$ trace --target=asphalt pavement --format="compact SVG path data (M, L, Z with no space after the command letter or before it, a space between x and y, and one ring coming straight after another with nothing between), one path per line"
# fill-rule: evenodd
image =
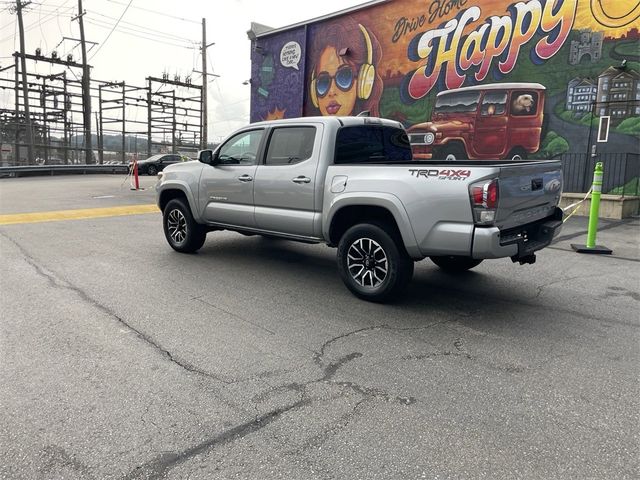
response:
M536 265L519 266L508 259L487 261L464 275L446 275L428 260L419 262L406 296L396 304L378 305L357 300L340 282L333 249L225 232L210 233L204 247L195 255L177 254L166 245L159 212L100 218L0 225L0 478L5 479L521 479L634 479L640 477L640 315L640 218L601 222L597 242L614 250L611 256L576 254L569 245L586 241L586 218L571 217L556 243L539 253ZM131 191L123 176L95 176L0 179L0 215L152 204L154 178L142 177L143 191Z

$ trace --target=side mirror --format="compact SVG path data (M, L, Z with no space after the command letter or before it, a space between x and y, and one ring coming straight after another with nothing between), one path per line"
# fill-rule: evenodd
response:
M200 150L198 154L198 160L203 163L207 164L211 164L212 160L213 154L212 150Z

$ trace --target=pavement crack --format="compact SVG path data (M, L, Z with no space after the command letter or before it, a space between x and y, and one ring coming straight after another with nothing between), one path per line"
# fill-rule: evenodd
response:
M358 358L363 357L362 353L354 352L338 359L339 360L328 365L324 369L324 376L314 382L330 381L340 368L351 361Z
M180 358L172 353L149 335L138 329L129 323L110 308L91 297L89 294L79 287L74 285L69 282L58 277L54 272L47 270L43 267L19 244L15 240L0 232L1 235L15 245L22 255L27 263L35 270L38 275L46 279L53 287L75 293L81 300L114 319L123 327L133 333L141 340L150 346L172 363L189 372L200 376L226 384L230 384L235 383L235 380L230 380L223 377L206 371Z
M163 453L146 463L137 467L132 471L123 477L123 480L134 480L139 479L152 480L164 478L170 470L198 455L205 454L219 446L242 439L247 436L260 431L290 411L303 407L311 403L310 399L302 398L296 402L274 410L224 431L194 446L185 449L176 453L170 452Z
M388 325L384 325L380 327L382 329L399 332L414 331L418 331L430 329L444 324L453 322L454 320L450 319L446 319L441 321L431 323L427 325L420 326L414 327L392 327ZM461 315L459 316L467 317L467 315Z
M285 454L289 455L296 455L300 454L306 450L323 445L323 444L343 430L357 417L362 413L361 407L371 400L367 397L359 400L350 411L340 416L335 423L323 431L305 441L303 445L298 448L294 451L290 451Z
M545 283L541 285L536 286L537 292L532 299L538 299L541 295L544 290L545 289L553 285L560 283L567 282L585 277L585 275L576 275L571 277L564 277L557 280L550 281Z
M316 364L322 365L325 352L326 348L337 341L362 332L374 330L382 328L386 326L386 323L381 325L377 325L366 327L351 331L341 335L339 335L328 340L322 345L319 351L314 354L313 359Z
M311 382L302 384L302 383L293 382L286 384L272 387L265 391L256 395L251 399L252 403L256 404L261 403L276 394L280 392L292 391L305 393L304 392L306 388Z
M344 356L324 368L324 377L309 383L319 383L317 382L331 383L341 387L345 387L366 397L378 398L390 402L399 403L405 405L410 405L416 402L416 398L412 397L395 396L386 392L379 388L363 386L355 382L343 381L336 381L332 379L340 368L352 360L362 357L362 353L356 352Z
M606 299L616 297L628 297L636 301L640 301L640 294L634 291L633 291L620 287L611 286L606 289L608 290L605 294L600 297Z
M455 357L463 357L469 359L474 359L469 353L460 351L461 352L454 352L447 350L440 352L430 352L422 354L413 355L409 355L401 357L401 360L407 361L414 360L422 360L439 357L444 357L448 356Z
M390 403L397 403L403 405L412 405L418 401L414 396L401 396L393 395L381 389L374 387L363 386L357 383L353 382L341 381L343 382L333 382L335 385L347 388L368 398L375 398L383 400Z
M226 314L234 318L243 322L248 323L255 327L265 331L271 335L275 335L277 333L261 325L230 311L225 309L205 300L201 297L193 297L192 300L197 301L205 305L218 311Z
M149 415L149 411L151 407L154 402L153 401L149 403L148 403L144 411L141 416L141 419L142 423L146 425L147 421L147 416ZM157 429L159 429L158 425L153 421L154 420L149 419L149 423L152 425Z

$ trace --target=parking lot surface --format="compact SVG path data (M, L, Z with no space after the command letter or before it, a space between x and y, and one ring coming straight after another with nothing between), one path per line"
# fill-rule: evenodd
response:
M340 281L332 248L222 232L211 233L199 254L181 255L170 249L163 237L160 212L62 220L2 223L2 219L30 213L149 205L154 202L153 177L142 177L143 191L132 191L123 177L113 176L0 179L0 303L0 479L178 479L275 478L298 479L632 479L640 476L640 317L640 219L601 221L598 242L614 250L611 256L575 254L569 245L586 241L586 218L571 217L555 244L539 253L536 265L520 266L506 260L486 261L466 275L446 275L428 260L417 263L413 282L402 300L390 305L368 304L352 296Z

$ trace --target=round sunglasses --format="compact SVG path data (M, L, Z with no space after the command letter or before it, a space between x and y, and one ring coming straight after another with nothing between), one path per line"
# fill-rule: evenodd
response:
M332 81L335 80L335 84L340 90L345 91L350 90L353 84L354 76L352 69L349 65L344 65L338 68L334 76L325 71L319 73L316 79L315 88L318 97L324 97L329 91Z

